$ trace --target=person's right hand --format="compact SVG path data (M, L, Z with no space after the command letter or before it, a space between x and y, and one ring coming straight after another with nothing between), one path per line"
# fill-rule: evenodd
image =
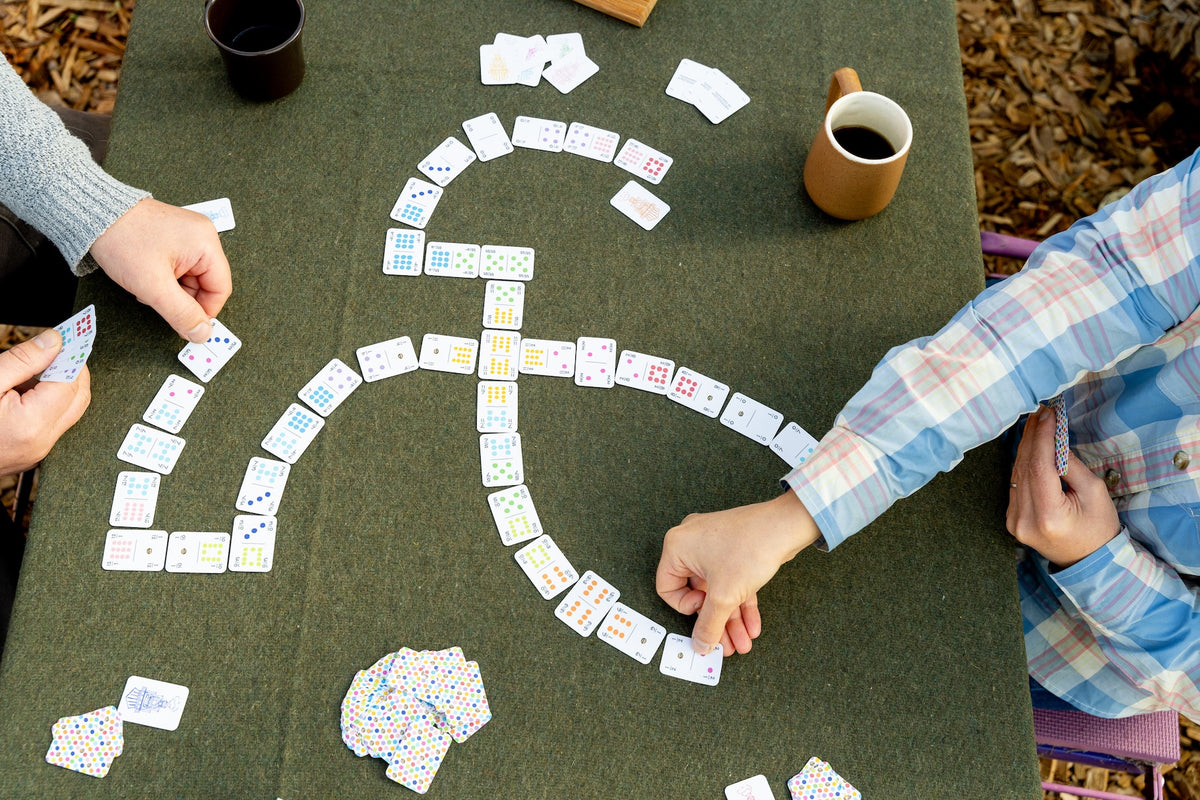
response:
M61 349L61 338L55 329L47 329L34 338L0 354L0 476L26 471L42 460L62 434L79 420L90 402L90 376L85 366L72 382L41 382L22 392L21 387L47 368Z

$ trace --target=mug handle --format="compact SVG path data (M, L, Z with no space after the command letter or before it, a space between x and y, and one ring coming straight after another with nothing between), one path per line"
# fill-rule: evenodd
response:
M855 70L847 67L836 70L833 74L827 96L825 109L827 113L834 102L843 96L855 92L862 91L862 87L858 76Z

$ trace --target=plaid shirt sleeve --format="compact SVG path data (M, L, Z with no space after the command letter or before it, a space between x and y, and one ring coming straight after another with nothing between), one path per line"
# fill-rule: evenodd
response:
M1200 304L1200 224L1200 154L1199 150L1185 162L1140 184L1129 195L1041 244L1021 272L986 291L966 306L938 334L892 349L878 365L866 385L852 398L808 460L783 478L784 485L796 493L816 520L826 547L833 548L881 515L890 505L956 465L966 451L999 435L1023 415L1088 373L1104 369L1186 319Z

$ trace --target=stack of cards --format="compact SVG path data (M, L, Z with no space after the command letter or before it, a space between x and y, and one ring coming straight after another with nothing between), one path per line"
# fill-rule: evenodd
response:
M463 743L492 717L477 662L467 662L460 647L452 647L445 650L420 652L406 648L383 657L371 667L356 674L343 700L341 708L342 741L357 755L381 758L388 763L387 777L421 794L428 790L452 742Z
M681 60L666 89L666 94L694 105L714 124L721 122L748 103L750 98L735 82L719 70L710 68L686 58Z
M569 93L598 72L599 68L585 53L581 35L577 33L524 37L499 32L492 44L480 45L480 80L485 85L507 85L518 84L537 87L543 77L562 93Z
M861 795L858 790L842 778L826 762L814 756L807 763L802 771L789 780L787 784L792 800L826 800L826 798L836 798L840 800L861 800Z
M95 777L104 777L108 772L114 759L122 753L124 744L122 718L117 708L113 706L108 706L86 714L61 718L52 726L52 741L45 757L48 763Z
M1058 476L1064 476L1068 468L1069 438L1067 417L1064 398L1061 394L1045 402L1055 413L1055 457Z
M76 378L86 363L92 351L96 333L96 322L94 305L90 305L66 321L55 327L62 339L61 350L48 367L41 374L39 380L53 382L71 382Z

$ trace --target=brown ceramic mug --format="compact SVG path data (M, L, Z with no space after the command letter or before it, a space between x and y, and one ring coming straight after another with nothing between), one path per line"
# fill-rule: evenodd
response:
M825 118L806 159L803 179L806 190L816 205L831 216L847 220L859 220L879 212L890 202L899 184L912 140L912 125L904 110L892 100L876 93L863 91L856 72L848 67L834 73L827 96Z

